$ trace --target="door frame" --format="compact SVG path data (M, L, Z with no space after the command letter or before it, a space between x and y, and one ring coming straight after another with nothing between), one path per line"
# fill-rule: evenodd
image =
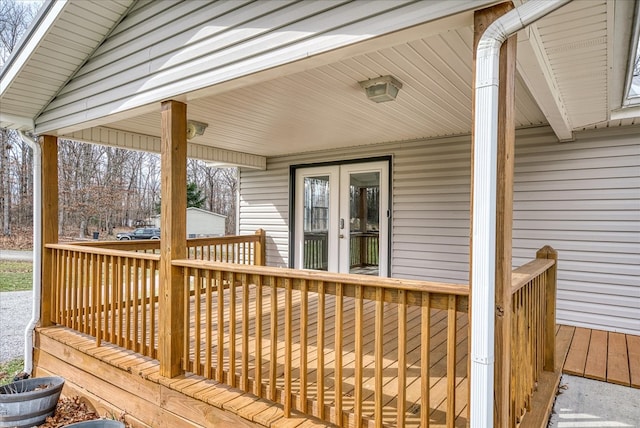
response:
M304 168L326 167L375 162L387 162L388 179L387 218L387 222L386 233L388 238L386 245L387 254L386 273L387 278L391 275L391 249L393 240L391 235L392 227L393 199L392 184L393 170L392 172L393 159L392 155L367 158L362 158L315 163L311 163L290 165L289 171L289 251L288 264L289 268L295 268L295 262L297 255L295 238L296 236L296 180L297 170ZM381 211L380 215L385 214Z

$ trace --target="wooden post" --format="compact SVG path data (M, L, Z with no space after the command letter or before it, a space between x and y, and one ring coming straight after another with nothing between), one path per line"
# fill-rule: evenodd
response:
M256 266L266 266L266 233L264 229L259 229L254 233L259 236L259 240L256 242L254 258Z
M160 363L160 376L172 378L183 373L181 361L183 346L185 341L184 316L185 306L183 288L182 268L172 266L172 260L187 258L186 233L186 168L187 164L186 115L186 104L171 100L162 103L161 109L161 233L159 314L158 357Z
M515 34L501 46L499 69L498 139L496 219L496 263L495 296L496 311L495 318L494 411L494 427L509 427L511 364L511 299L512 249L513 195L515 128L515 68L517 40ZM513 8L512 2L508 2L474 12L474 58L473 67L475 75L477 45L485 30L493 22ZM475 118L475 97L473 101L472 117ZM473 91L475 96L475 80ZM473 178L473 164L471 174ZM472 144L472 154L474 149Z
M42 217L41 226L42 240L41 281L42 279L40 325L46 327L53 324L52 320L53 274L53 253L51 249L46 248L46 244L58 243L59 195L58 186L58 156L57 137L46 135L39 138L42 151Z
M555 371L555 352L556 300L557 278L557 266L558 254L556 250L549 246L546 246L537 251L536 257L542 259L551 259L555 260L555 264L547 271L546 284L546 299L544 327L544 371Z

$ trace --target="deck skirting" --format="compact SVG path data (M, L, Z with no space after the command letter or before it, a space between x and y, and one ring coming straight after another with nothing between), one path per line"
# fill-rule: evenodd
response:
M94 338L61 327L40 328L36 332L35 367L34 376L57 375L65 378L64 396L81 396L87 398L96 408L101 416L118 417L124 413L127 421L133 428L218 427L244 427L277 426L276 422L283 417L282 406L265 401L198 376L185 375L172 379L161 378L157 361L106 343L96 348ZM314 420L297 416L293 418L306 426L314 426ZM316 426L325 426L321 423Z

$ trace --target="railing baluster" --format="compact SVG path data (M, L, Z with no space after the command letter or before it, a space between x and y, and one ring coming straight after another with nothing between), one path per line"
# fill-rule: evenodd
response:
M216 271L217 293L217 360L216 377L219 382L224 382L223 375L224 371L224 340L225 342L224 330L224 279L222 271Z
M230 380L229 385L236 388L236 293L235 274L231 271L229 279L229 293L230 299L229 308L230 312L229 321L229 372Z
M299 410L305 414L307 411L307 395L308 387L307 383L308 357L308 333L307 329L308 323L308 287L307 280L303 280L301 286L300 294L301 298L300 331L300 393Z
M382 288L376 288L375 295L375 338L374 343L375 349L374 351L375 365L374 369L375 373L374 385L375 383L375 410L374 415L376 428L382 428L383 424L383 358L384 354L383 350L384 336L384 309L383 292Z
M74 329L75 323L75 265L76 261L74 252L69 253L69 271L67 305L67 326Z
M205 345L206 349L205 356L205 367L204 376L209 379L212 378L212 333L212 290L213 286L212 281L212 272L208 268L205 275L206 286L205 291L205 304L206 308L205 315Z
M420 409L421 419L421 427L428 428L430 424L430 356L431 316L430 312L431 306L430 294L423 291L421 299L421 351L420 349L421 363L420 371L421 381L421 405Z
M83 274L84 278L83 283L83 295L82 314L84 318L83 324L83 332L86 334L91 334L90 313L90 298L91 284L90 265L91 255L84 252L83 257L83 269L84 273Z
M406 403L406 361L407 321L407 298L405 290L398 290L398 371L397 413L397 427L404 427L405 423Z
M455 425L455 412L456 378L455 374L456 362L456 342L457 332L456 295L449 295L448 300L447 339L447 411L446 420L447 428L453 428Z
M354 385L354 419L356 427L361 427L362 423L362 403L363 399L362 394L363 372L363 287L359 285L355 287L355 342L354 346L355 358Z
M343 426L342 415L343 400L342 385L342 365L343 329L343 284L339 283L336 283L335 305L334 348L335 357L334 362L334 379L335 401L335 423L339 426Z
M270 310L271 314L270 323L270 357L269 380L269 399L276 402L276 380L277 358L277 352L278 322L277 318L278 314L277 286L276 281L276 277L272 276L270 277L271 291L271 306Z
M201 366L201 358L200 354L201 350L201 301L201 273L200 269L195 269L193 273L194 303L194 313L193 317L194 327L194 353L193 372L198 375L202 375ZM191 319L189 301L190 303L190 284L184 284L187 286L188 294L185 309L185 313L190 323ZM187 347L187 352L189 352L189 340L185 340ZM189 332L189 324L187 324L185 331Z
M286 418L290 417L291 411L291 398L292 368L292 295L291 282L287 277L284 280L285 295L284 320L284 337L285 342L284 359L284 415Z
M137 352L139 340L139 315L140 311L141 303L139 299L140 277L140 268L141 260L135 259L133 261L133 280L132 284L133 288L133 306L132 310L133 320L133 324L132 331L133 329L132 345L131 349Z
M149 337L149 352L148 356L155 358L156 356L156 349L155 349L157 325L156 315L156 302L159 296L158 295L157 278L156 274L159 270L159 261L154 260L151 264L152 268L150 272L150 284L149 297L150 305L149 322L150 326Z
M182 327L186 337L182 345L182 369L189 372L189 364L191 361L191 356L189 355L191 347L191 330L190 326L191 314L191 281L193 273L196 269L185 268L184 272L182 275L182 288L183 292L182 297L184 308L184 312L182 320ZM194 345L198 338L194 338ZM192 371L195 371L195 363ZM194 293L194 299L195 297L195 291Z
M133 265L134 259L126 258L124 263L125 265L125 279L124 283L125 293L125 338L124 345L127 349L131 349L131 321L132 323L131 316L132 303L131 301L132 275Z
M324 396L324 374L325 370L324 363L324 332L325 310L325 295L324 282L319 280L318 285L318 298L317 321L317 377L316 381L317 385L318 416L320 419L324 419L324 409L325 405Z
M242 368L241 372L242 376L242 390L246 392L250 392L249 387L249 311L249 283L246 273L241 276L242 285L241 283L242 291L242 364Z
M149 352L147 348L147 341L148 337L147 330L147 290L149 277L148 273L151 269L151 262L146 260L142 261L141 280L141 327L140 346L139 351L146 355L149 355Z
M262 399L262 313L263 301L262 294L263 277L260 276L256 285L256 302L255 335L255 381L254 394Z
M95 335L97 347L101 346L101 341L103 337L103 328L102 330L103 322L103 314L107 311L105 311L103 295L105 286L104 287L103 274L104 273L103 266L104 255L96 255L96 294L95 292L96 299L95 304L96 312L95 316L96 322L96 331Z

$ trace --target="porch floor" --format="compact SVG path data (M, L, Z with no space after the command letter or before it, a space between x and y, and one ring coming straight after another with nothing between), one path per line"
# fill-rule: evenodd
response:
M326 426L326 422L294 412L291 418L284 418L282 405L230 387L189 372L175 379L166 379L159 376L159 365L157 361L140 355L103 341L100 347L96 347L94 338L63 327L39 328L40 336L50 338L149 381L163 385L173 391L233 413L251 422L270 427ZM430 373L430 427L446 427L447 393L447 311L431 309ZM407 403L406 426L420 426L420 349L414 342L419 341L420 307L410 307L407 312L407 331L419 331L415 337L409 333L406 359L407 367L406 393ZM467 426L468 380L466 376L468 341L468 315L459 312L457 317L455 426ZM395 401L398 393L397 368L397 329L384 327L384 400L383 414L385 426L396 426ZM365 345L364 370L367 375L363 381L363 426L373 426L374 401L373 368L373 343ZM343 382L344 405L343 410L343 424L353 427L353 377L346 377ZM284 357L281 340L283 334L278 333L277 390L276 401L282 401ZM354 372L353 336L344 336L343 373ZM330 415L333 423L332 380L327 378L324 383L329 388L325 393L325 414ZM353 323L355 307L351 298L345 297L343 319L345 325ZM292 375L295 386L299 373L299 344L295 343L292 350ZM374 303L369 301L364 307L366 330L373 331ZM326 338L324 357L326 364L332 365L334 360L331 333ZM325 324L333 326L335 314L332 310L334 297L327 295ZM267 334L263 341L263 361L265 379L269 375L268 349L270 345ZM315 332L316 302L310 301L308 332ZM316 414L315 385L313 381L309 387L309 408ZM392 325L397 310L391 305L385 309L385 319ZM296 315L292 331L294 338L299 334L300 322ZM278 293L279 314L283 314L284 298ZM194 361L194 340L192 328L190 360ZM195 318L193 296L190 307L192 326ZM314 367L315 355L309 355L309 369ZM263 324L268 327L268 312L265 308ZM225 354L225 376L228 380L228 360ZM248 363L252 374L255 362L252 358ZM328 366L325 375L332 375L333 369ZM284 322L278 322L278 330L284 329ZM315 338L309 337L310 346L315 343ZM297 387L292 390L297 402ZM238 359L242 348L238 342ZM314 369L308 376L315 379ZM250 313L256 313L252 303ZM63 361L66 355L57 355ZM51 352L44 346L42 351ZM263 397L269 398L265 390ZM212 346L218 346L214 339ZM225 303L225 313L229 309Z
M575 328L571 327L572 331L569 351L563 369L564 373L640 389L640 336L596 330L585 328Z

